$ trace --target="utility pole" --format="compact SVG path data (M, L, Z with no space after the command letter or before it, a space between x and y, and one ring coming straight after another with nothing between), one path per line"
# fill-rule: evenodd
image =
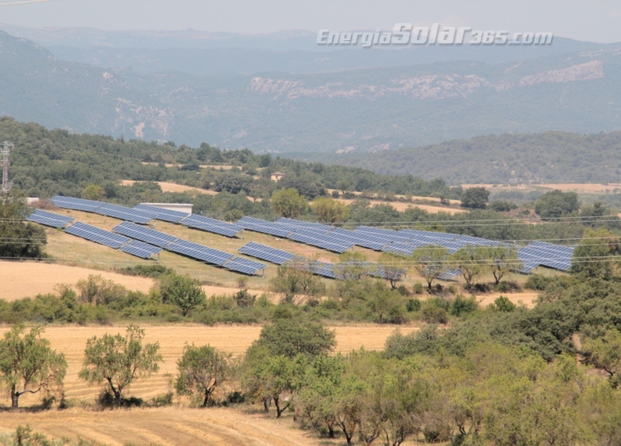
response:
M8 141L4 141L4 142L0 144L0 154L2 158L3 171L2 188L2 193L8 193L12 186L12 182L9 182L9 175L8 171L9 165L9 156L10 152L14 147L14 145Z

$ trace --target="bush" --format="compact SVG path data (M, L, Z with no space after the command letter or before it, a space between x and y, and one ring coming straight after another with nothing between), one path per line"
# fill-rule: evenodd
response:
M501 282L496 286L496 290L503 293L521 291L521 287L517 282L511 281L503 281L505 282Z
M421 307L421 303L419 299L409 299L406 303L406 308L408 312L415 312L419 311Z
M511 312L515 310L517 306L506 297L502 296L501 296L495 300L494 303L495 308L499 311L504 312Z
M469 298L464 298L460 295L457 295L451 305L450 310L450 314L455 316L460 317L473 312L478 309L478 305L476 301L474 295Z
M419 295L423 293L423 287L422 283L418 282L416 283L415 283L413 287L414 293Z
M233 300L234 299L238 307L245 308L254 306L256 299L256 295L251 295L246 289L242 289L233 296Z
M117 269L118 273L126 275L146 277L156 279L165 274L174 273L174 270L171 269L158 264L154 265L139 265Z
M421 311L421 315L423 320L428 323L439 324L446 324L448 321L448 314L446 310L433 304L427 304L422 307Z
M536 290L541 291L545 290L547 286L550 282L554 280L552 277L548 277L538 274L533 274L528 277L524 285L524 288L532 290Z
M402 296L407 297L411 296L412 293L409 291L405 285L401 285L397 288L397 292Z

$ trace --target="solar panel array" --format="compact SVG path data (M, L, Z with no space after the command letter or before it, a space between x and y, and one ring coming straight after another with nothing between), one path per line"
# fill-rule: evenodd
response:
M89 212L94 212L98 208L104 205L105 203L98 201L89 200L69 197L57 196L53 196L50 201L57 207L61 208L84 211Z
M240 226L214 219L193 214L181 221L181 224L192 228L230 237L234 237L241 233L244 228Z
M289 225L272 222L251 217L244 217L236 222L236 225L248 230L275 236L278 237L285 238L296 230L297 228Z
M65 232L112 248L118 249L132 241L130 238L117 234L80 222L77 222L64 230Z
M48 226L55 228L64 228L68 224L73 222L74 218L57 214L55 213L44 211L39 209L35 209L27 218L27 220L33 222Z
M120 248L123 252L145 259L149 259L154 255L159 253L162 249L159 247L153 246L149 244L134 240Z
M537 266L544 266L563 271L568 271L570 270L574 247L561 246L548 243L535 241L518 251L518 255L524 266L522 271L526 273L531 271Z
M219 266L223 265L234 257L234 255L195 243L183 240L178 240L166 247L167 250L180 254L212 264Z
M173 236L150 228L146 228L129 222L124 222L113 228L114 233L122 234L139 241L148 243L185 256L208 263L226 268L232 271L239 272L246 274L255 274L265 269L266 265L241 257L236 257L232 254L221 251L202 245L177 238Z
M153 218L153 216L142 211L118 205L108 203L94 210L93 212L98 214L133 222L141 224L148 224Z
M256 274L259 271L265 269L266 265L252 260L239 257L235 257L224 265L227 269L234 271L239 272L250 275Z
M152 245L164 248L170 244L178 240L178 238L153 229L142 227L133 223L127 222L123 222L112 229L112 231Z
M160 208L155 206L151 206L144 204L141 204L134 206L133 210L134 209L144 212L152 216L153 219L175 223L180 223L184 219L188 217L188 214L183 212Z
M293 254L264 245L253 242L251 242L241 247L238 251L240 253L276 264L281 265L294 259L296 256Z

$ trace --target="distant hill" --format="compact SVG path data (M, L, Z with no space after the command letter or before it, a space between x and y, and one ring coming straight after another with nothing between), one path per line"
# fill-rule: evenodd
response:
M450 184L479 183L495 183L499 184L516 183L586 183L619 182L621 178L621 132L587 135L559 132L548 132L539 134L507 134L477 137L472 139L450 141L446 143L372 154L332 157L331 162L351 166L364 167L379 173L395 175L413 175L429 178L441 177Z
M556 130L586 133L618 130L621 126L621 45L575 44L580 48L587 46L593 49L551 54L539 58L497 63L459 61L408 66L372 68L307 74L265 73L193 75L178 72L142 73L130 69L106 68L61 60L38 44L0 32L0 114L76 132L100 133L149 140L171 140L196 146L205 141L230 149L246 147L258 152L299 153L354 153L383 151L487 134L540 132ZM566 41L567 50L575 46Z

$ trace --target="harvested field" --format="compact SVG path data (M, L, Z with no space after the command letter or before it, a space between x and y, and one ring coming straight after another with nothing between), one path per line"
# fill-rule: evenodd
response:
M441 206L418 204L410 202L390 201L378 201L374 200L370 202L370 206L381 205L387 205L391 206L398 211L402 212L410 208L419 208L431 213L448 212L446 213L452 214L466 212L463 209ZM337 200L347 205L353 204L356 200L350 199L339 199Z
M181 356L184 344L210 345L235 356L241 356L261 332L261 326L223 326L185 325L176 325L142 325L146 333L145 342L159 342L164 361L158 374L146 380L138 381L131 389L132 395L147 399L167 392L170 386L169 377L176 373L176 361ZM125 332L125 326L91 326L87 327L73 326L53 326L46 328L44 335L50 341L53 348L65 354L68 364L68 369L65 381L66 398L71 399L84 399L92 401L99 392L98 388L89 386L78 378L78 373L81 367L84 349L88 338L108 333L113 334ZM337 352L349 352L363 347L367 350L382 350L386 339L398 326L368 324L330 327L336 331ZM35 403L39 399L25 394L19 401L25 406ZM399 327L403 333L409 333L417 328L410 326ZM8 327L1 327L0 335L7 331Z
M85 279L92 274L98 274L131 290L147 292L154 282L147 278L127 276L115 273L103 271L95 271L91 269L38 262L22 262L0 261L0 283L4 284L0 290L0 299L11 301L25 297L31 297L40 294L53 292L55 285L62 283L73 285L81 279Z
M557 189L565 192L570 191L581 193L585 193L602 194L616 192L621 192L621 184L617 183L601 184L577 183L568 183L566 184L539 184L535 186L539 187L553 189Z
M617 193L621 192L621 183L596 184L588 183L559 183L551 184L521 184L517 185L485 184L461 184L464 189L475 187L484 187L492 192L497 191L519 190L525 192L537 190L544 192L552 190L560 190L564 192L571 191L581 194L594 194Z
M168 182L156 182L161 188L163 192L176 192L181 193L186 192L195 195L202 194L213 195L217 195L216 191L202 189ZM124 180L120 183L125 186L130 186L137 182L133 180Z
M278 420L262 414L250 413L228 408L193 409L177 407L164 407L149 409L128 409L109 411L94 411L75 408L67 410L36 413L8 412L3 413L0 430L7 431L14 429L21 424L30 424L36 431L55 437L82 438L113 446L131 445L185 445L240 446L244 445L267 446L321 445L326 443L316 438L312 432L302 430L296 427L290 417Z

